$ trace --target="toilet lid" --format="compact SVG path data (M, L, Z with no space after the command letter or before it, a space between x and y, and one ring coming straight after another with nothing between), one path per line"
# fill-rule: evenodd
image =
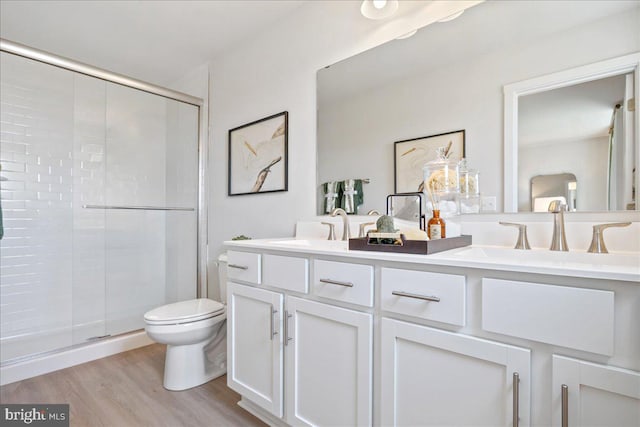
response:
M204 298L168 304L151 310L144 315L145 321L156 324L165 323L177 323L192 322L209 318L224 312L224 305L219 302Z

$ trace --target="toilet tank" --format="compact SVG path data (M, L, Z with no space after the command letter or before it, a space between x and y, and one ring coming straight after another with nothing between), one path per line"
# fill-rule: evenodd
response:
M227 298L227 257L226 253L222 253L218 258L217 262L218 268L219 295L219 299L222 303L226 304Z

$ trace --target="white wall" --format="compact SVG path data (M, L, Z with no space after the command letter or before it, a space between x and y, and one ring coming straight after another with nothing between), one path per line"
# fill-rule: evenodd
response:
M466 155L472 167L480 170L480 189L483 194L497 196L497 206L503 206L503 85L640 50L640 39L638 35L638 8L632 13L615 15L585 26L577 27L525 45L510 46L487 55L457 62L425 74L414 76L323 108L318 114L318 182L354 177L371 178L371 184L364 187L365 203L359 212L365 212L372 208L385 209L385 196L393 192L393 142L462 129L466 129ZM611 39L622 40L615 44L608 43Z
M313 215L315 211L316 177L316 72L320 68L346 58L478 2L401 2L398 18L391 23L366 20L360 16L359 1L312 1L281 21L269 31L252 39L217 58L210 65L210 125L210 177L209 240L210 264L222 249L222 242L240 234L255 238L293 235L296 220ZM227 193L227 137L229 129L285 110L289 112L289 188L288 192L229 197ZM215 269L209 268L210 279L214 278Z

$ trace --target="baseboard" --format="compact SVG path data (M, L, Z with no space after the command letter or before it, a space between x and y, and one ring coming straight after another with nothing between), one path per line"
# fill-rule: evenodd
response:
M23 361L17 362L0 368L0 386L18 381L70 367L130 350L152 344L152 340L148 338L144 330L141 330L124 335L102 340L98 342L51 353Z

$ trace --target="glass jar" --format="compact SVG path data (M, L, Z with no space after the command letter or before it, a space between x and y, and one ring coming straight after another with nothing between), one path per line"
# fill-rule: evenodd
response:
M440 209L440 217L446 218L458 214L458 206L457 199L460 187L459 186L458 161L441 158L428 162L423 168L424 180L424 190L427 197L427 206L428 210Z
M471 213L479 213L481 204L479 186L479 174L477 170L469 168L466 159L461 159L459 166L459 180L460 184L459 205L460 213L464 214Z

